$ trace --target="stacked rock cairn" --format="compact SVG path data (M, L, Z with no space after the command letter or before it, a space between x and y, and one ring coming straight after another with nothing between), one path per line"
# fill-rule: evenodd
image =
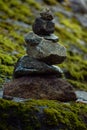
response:
M15 66L13 77L13 80L6 84L5 83L4 90L4 96L9 96L25 98L42 99L51 99L63 101L76 100L76 96L73 89L72 85L71 85L63 79L62 78L63 71L57 66L55 66L55 64L59 64L63 62L65 60L66 56L66 51L65 47L58 43L57 43L59 39L56 35L53 34L55 30L55 25L53 21L53 16L50 10L45 10L41 12L39 17L36 18L34 23L32 26L33 31L26 35L25 39L26 45L27 50L26 48L27 55L24 56L19 59Z

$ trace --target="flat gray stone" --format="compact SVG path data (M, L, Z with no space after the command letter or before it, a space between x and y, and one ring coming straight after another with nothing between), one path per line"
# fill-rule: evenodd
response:
M79 90L78 90L74 93L76 93L77 98L76 102L87 104L87 92Z
M44 62L39 61L35 59L29 58L29 56L24 56L20 59L19 59L15 67L14 72L14 78L23 77L21 76L36 75L45 75L49 74L47 75L53 74L57 74L58 77L61 77L63 73L61 69L59 67L45 64Z
M83 99L81 100L87 101L87 92L79 90L75 92L77 96L78 99Z
M48 35L43 35L43 37L47 40L51 40L53 42L58 42L59 40L59 39L56 35L52 34Z
M61 63L65 60L66 56L66 51L65 47L58 43L53 42L49 40L45 40L44 38L37 35L32 32L30 33L26 36L27 38L28 36L27 41L25 37L25 40L27 43L27 53L29 56L29 57L37 59L43 61L48 64L57 64Z

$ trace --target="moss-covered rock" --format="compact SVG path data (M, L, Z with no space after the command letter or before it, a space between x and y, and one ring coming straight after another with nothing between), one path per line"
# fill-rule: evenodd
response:
M16 103L11 101L7 101L2 99L0 99L0 129L3 130L20 130L18 129L27 130L58 130L56 129L63 130L61 129L68 130L86 130L87 128L87 105L75 103L65 104L61 104L61 103L56 101L40 100L31 100L24 103Z

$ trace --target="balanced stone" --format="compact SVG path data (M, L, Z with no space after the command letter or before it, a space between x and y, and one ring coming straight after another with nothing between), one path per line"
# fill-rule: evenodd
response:
M26 55L27 56L24 56L18 60L18 63L17 61L14 71L14 75L13 73L14 77L15 78L22 77L22 76L37 75L44 75L57 74L57 77L61 77L63 73L61 69L60 68L56 66L51 66L53 65L50 66L46 64L45 63L32 58L28 58L30 57Z
M32 27L34 33L40 35L48 35L54 32L55 28L55 26L53 22L51 21L47 21L39 17L38 19L37 17Z
M38 35L49 35L53 33L55 29L55 25L53 21L51 20L53 20L53 16L50 10L46 9L48 10L45 10L40 13L41 17L36 18L36 19L32 27L34 33Z
M43 10L40 14L42 19L51 21L52 19L53 21L53 16L52 12L48 9Z
M22 77L12 80L14 81L8 82L8 83L4 85L4 97L6 96L10 96L23 98L28 99L26 98L37 99L48 99L52 100L67 101L76 100L76 95L72 86L63 79L61 79L57 77L54 75L46 75L44 76L34 76Z
M53 42L58 42L59 40L59 39L56 35L52 34L48 35L44 35L43 37L47 40L51 40Z
M59 40L59 36L58 38L55 34L52 34L48 35L43 35L39 36L42 37L47 40L49 40L53 42L58 42ZM36 45L40 42L40 38L35 40L34 38L32 41L32 45ZM29 43L30 41L30 36L29 38L27 34L25 38L26 43Z
M65 60L66 56L66 51L65 47L58 43L53 42L49 40L45 40L44 38L37 35L32 32L28 34L27 37L28 37L26 41L26 37L25 40L27 43L27 53L29 56L29 57L37 59L41 61L43 61L48 64L57 64L61 63Z

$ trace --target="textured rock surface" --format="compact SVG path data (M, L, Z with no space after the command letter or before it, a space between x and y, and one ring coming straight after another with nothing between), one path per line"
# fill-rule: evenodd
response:
M59 67L55 66L57 67L53 66L50 66L46 64L43 62L39 61L35 59L29 58L29 56L25 55L27 56L24 56L18 60L18 61L15 67L14 74L14 78L25 76L30 75L38 75L39 74L44 75L49 74L47 75L53 74L57 74L59 78L60 77L61 77L63 72L62 71Z
M45 99L56 100L65 101L76 100L76 96L75 94L72 86L64 80L62 79L57 78L57 76L31 76L33 77L29 76L31 77L23 77L16 79L15 79L12 81L6 84L5 83L4 90L4 95L17 97L26 98L41 99Z
M26 37L25 40L26 42L27 40L27 55L28 53L29 57L33 57L33 58L41 60L49 64L58 64L63 62L66 57L66 51L65 47L57 43L54 43L50 41L46 40L45 40L41 37L40 37L32 32L28 34L27 37L28 37L26 41Z
M47 21L48 20L49 21L53 20L53 16L52 12L48 9L44 9L40 14L41 18Z
M39 35L48 35L54 32L55 26L53 22L52 21L48 21L47 19L47 21L41 18L37 18L35 21L35 22L32 27L34 32L35 33Z

